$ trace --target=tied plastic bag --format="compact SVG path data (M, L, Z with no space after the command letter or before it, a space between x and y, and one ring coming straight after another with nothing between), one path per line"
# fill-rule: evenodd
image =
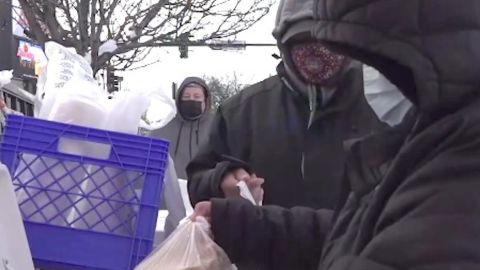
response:
M156 270L160 269L165 270L234 270L235 268L231 263L224 251L213 241L209 235L210 225L203 217L197 217L195 223L189 219L184 220L168 239L162 243L154 252L135 268L135 270Z

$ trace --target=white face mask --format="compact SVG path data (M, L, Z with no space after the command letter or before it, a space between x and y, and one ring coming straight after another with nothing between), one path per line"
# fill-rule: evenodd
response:
M398 88L389 81L381 74L373 68L365 65L363 65L364 82L365 96L368 102L381 121L385 122L391 126L399 124L403 119L405 115L411 107L412 105L398 89Z

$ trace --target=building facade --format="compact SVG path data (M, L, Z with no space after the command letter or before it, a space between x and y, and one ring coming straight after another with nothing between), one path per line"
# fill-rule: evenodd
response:
M33 116L34 112L34 100L36 91L37 77L39 70L38 65L38 61L43 55L43 48L36 42L27 38L13 35L12 30L13 26L11 4L10 0L2 0L0 4L0 70L13 70L13 77L12 82L1 89L1 96L9 108L28 116Z

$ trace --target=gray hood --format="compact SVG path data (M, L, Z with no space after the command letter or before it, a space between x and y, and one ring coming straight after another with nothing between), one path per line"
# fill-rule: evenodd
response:
M312 93L308 92L309 88L314 88L314 85L309 86L303 81L295 70L289 51L288 45L292 40L307 39L315 39L311 31L316 22L312 12L314 4L313 0L304 1L292 0L282 0L279 5L273 35L277 41L277 45L281 53L285 72L285 75L295 91L307 96ZM349 69L356 68L360 68L360 64L354 61L349 61L338 75L334 78L332 78L327 84L335 86L339 80L342 80Z
M199 85L203 87L205 91L206 101L206 108L202 115L198 118L201 118L205 116L210 114L210 108L211 98L210 91L208 86L204 80L198 77L187 77L181 84L177 91L176 92L175 100L177 108L179 108L179 104L181 100L182 94L184 90L189 84L194 83ZM180 110L178 110L178 114L183 120L188 121L192 121L192 119L187 119L185 116L183 116Z
M292 40L307 39L315 39L312 30L318 22L317 21L312 11L316 1L310 0L301 1L297 0L282 0L279 5L273 35L277 41L277 45L281 53L282 58L281 71L279 74L290 89L308 99L310 110L310 118L309 125L311 125L316 111L318 107L325 106L333 96L341 81L349 80L349 74L356 73L362 74L362 68L360 63L352 60L348 60L342 71L328 82L329 87L319 87L313 84L309 85L302 80L295 69L291 58L288 46ZM363 91L362 86L353 86L354 90ZM318 104L319 96L317 95L321 95L322 104Z
M275 23L275 27L273 31L273 35L276 39L278 43L282 44L286 42L286 39L290 38L292 34L297 34L303 32L309 33L314 22L313 9L315 0L281 0L278 9ZM285 36L288 29L289 31L289 35ZM295 28L291 26L296 25Z
M313 85L307 85L300 77L296 71L292 62L289 50L288 45L292 40L314 38L311 32L311 30L315 24L313 13L312 13L314 2L313 0L306 1L282 0L278 8L273 35L277 41L277 45L282 55L284 73L280 75L288 80L288 82L292 89L311 100L311 95L316 95L317 93L321 93L325 99L325 93L332 93L332 91L313 91L314 90L322 90ZM343 78L348 69L356 66L358 68L358 64L351 65L349 62L337 76L331 80L334 82Z

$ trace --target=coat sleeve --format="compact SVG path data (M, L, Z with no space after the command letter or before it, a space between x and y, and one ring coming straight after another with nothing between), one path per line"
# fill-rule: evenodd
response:
M332 215L332 211L328 210L315 211L311 209L298 207L288 210L273 206L256 207L243 199L232 200L214 199L212 203L212 229L214 239L226 252L232 261L241 269L268 269L283 270L300 269L304 270L317 269L325 237L330 228Z
M242 167L233 162L222 159L222 155L230 155L228 144L228 135L226 129L226 122L220 107L213 119L208 137L199 149L197 153L187 167L188 185L188 190L191 203L194 205L199 202L209 200L212 198L220 198L225 196L220 188L221 181L224 175L231 170Z
M480 269L480 144L480 139L477 135L461 136L454 142L455 146L450 145L446 149L438 151L436 155L427 162L423 163L394 190L384 205L377 223L371 225L372 237L358 257L349 256L338 258L333 266L328 270L361 270L365 269L378 270L423 270Z

